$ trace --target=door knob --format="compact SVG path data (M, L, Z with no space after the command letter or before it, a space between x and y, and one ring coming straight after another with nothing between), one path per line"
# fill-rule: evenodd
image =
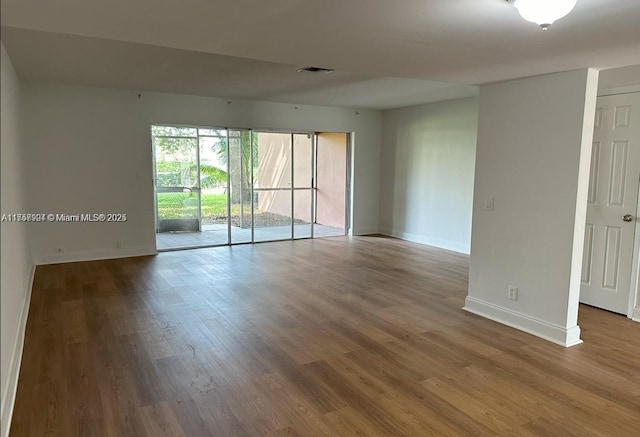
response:
M633 216L630 214L626 214L621 218L626 222L631 222L633 220Z

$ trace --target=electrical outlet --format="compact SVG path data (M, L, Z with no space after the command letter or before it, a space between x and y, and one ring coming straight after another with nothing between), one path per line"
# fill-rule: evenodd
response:
M518 301L518 288L513 286L509 286L508 289L508 298L513 301Z
M124 243L120 240L117 240L115 243L116 248L122 248L123 244Z

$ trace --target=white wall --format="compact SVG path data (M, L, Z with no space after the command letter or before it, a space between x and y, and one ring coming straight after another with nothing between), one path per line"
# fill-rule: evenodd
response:
M39 211L57 213L127 213L127 223L49 223L33 226L32 250L38 263L140 254L154 252L154 230L151 150L149 129L152 122L256 128L355 132L353 203L354 234L378 232L379 161L381 118L380 111L353 110L333 108L241 101L228 102L222 99L143 92L141 97L135 92L108 89L25 83L23 87L26 123L25 140L30 171L29 194L33 208ZM54 251L57 247L65 249L61 254ZM116 241L122 241L122 248L116 248Z
M25 223L3 222L1 224L1 286L0 290L1 326L1 342L0 359L1 363L2 423L2 436L7 436L17 383L29 302L31 281L33 266L28 248L27 227ZM21 123L20 86L12 65L3 45L1 45L1 91L0 96L1 104L0 137L1 153L1 214L29 213L26 202L25 178L25 168L22 155L23 145Z
M640 91L640 64L604 70L599 71L599 81L598 85L599 93L607 94L611 92L636 92Z
M381 153L381 175L380 226L381 232L401 238L469 254L471 235L471 221L477 124L477 98L470 98L413 107L391 110L383 112L383 145Z
M636 233L634 247L634 259L636 259L635 272L635 278L633 275L631 280L635 279L635 291L631 290L635 297L635 304L631 314L631 319L637 322L640 322L640 254L638 253L640 249L638 247L640 240L640 236L638 230L640 227L640 223L636 222ZM636 217L640 216L640 194L639 192L638 205L636 213ZM631 297L632 301L634 298Z
M586 204L598 72L587 69L541 76L482 86L480 94L469 290L465 308L474 312L564 345L580 343L577 316ZM510 301L506 295L509 284L519 288L519 301ZM484 211L485 200L494 198L494 211Z

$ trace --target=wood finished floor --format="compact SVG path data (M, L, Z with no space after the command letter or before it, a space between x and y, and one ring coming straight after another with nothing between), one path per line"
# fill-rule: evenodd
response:
M587 307L579 309L584 344L568 349L462 311L467 285L468 257L392 239L372 237L343 237L164 253L151 257L43 266L37 267L11 436L316 436L420 436L475 435L640 436L640 325L620 316Z

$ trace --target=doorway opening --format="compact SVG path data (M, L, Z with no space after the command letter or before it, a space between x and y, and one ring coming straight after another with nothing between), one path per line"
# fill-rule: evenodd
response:
M349 134L263 131L192 126L151 125L153 148L156 246L159 251L248 243L345 235L349 228Z

